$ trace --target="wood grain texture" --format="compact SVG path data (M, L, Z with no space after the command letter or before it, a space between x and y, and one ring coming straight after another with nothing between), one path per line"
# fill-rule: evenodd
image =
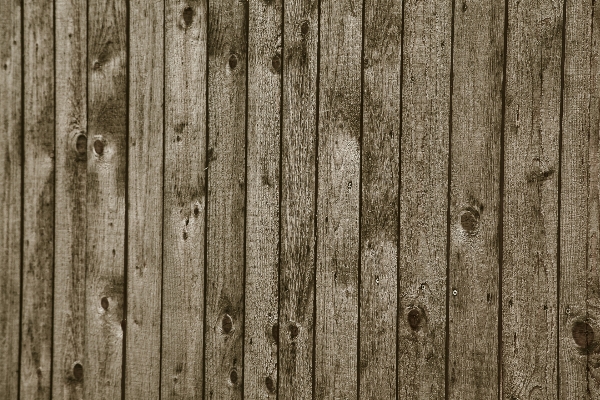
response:
M452 1L424 2L411 0L404 3L404 26L402 114L400 225L399 313L398 330L398 396L402 399L418 399L443 398L445 394L446 306L447 231L449 135Z
M87 206L87 254L85 348L85 369L84 398L115 399L121 396L123 341L125 327L124 314L125 287L126 205L127 171L127 129L128 125L127 88L127 69L128 63L127 40L127 11L126 2L122 0L109 0L105 2L88 2L88 156Z
M130 399L159 398L160 386L161 336L162 238L163 224L163 140L164 28L164 2L134 0L129 2L129 103L128 178L127 294L127 321L125 359L125 397Z
M319 5L317 1L305 0L290 0L284 4L284 24L282 135L281 207L279 309L278 398L308 399L312 398L313 379L314 309L315 250L316 240L315 222L316 200L317 92L318 49L319 29Z
M557 399L557 280L558 188L559 148L561 90L562 19L563 1L510 1L508 5L505 129L504 138L504 183L502 307L502 363L502 391L505 398Z
M56 183L55 240L56 244L55 261L54 309L52 399L76 400L83 397L83 380L85 369L84 352L86 247L87 212L86 188L87 184L87 87L86 68L87 46L87 2L80 0L61 0L55 2L56 26L55 35L56 43Z
M245 171L247 48L248 3L235 0L226 0L217 2L211 2L208 11L208 147L207 158L208 168L206 290L205 373L205 399L242 399L243 374L245 231L245 192L246 184Z
M207 1L168 0L166 4L165 15L165 136L163 280L162 341L162 399L202 399L204 379L203 363L204 355L204 318L205 242L206 176L207 54Z
M453 80L451 145L450 222L449 306L448 395L449 399L498 399L498 350L499 248L500 175L504 50L504 26L505 4L502 0L487 1L466 0L455 3L454 13Z
M315 395L316 399L337 398L357 398L357 385L359 260L359 228L361 141L361 81L362 59L362 3L349 0L322 0L321 4L320 37L319 114L317 225L316 297L315 346Z
M35 1L27 0L23 3L23 67L24 127L23 148L24 159L23 180L23 254L21 328L20 396L24 399L49 399L51 393L53 287L54 251L54 206L55 170L54 155L55 151L54 96L54 4L51 0Z
M591 58L593 1L574 1L566 0L565 15L563 87L562 146L560 174L560 248L559 327L559 398L593 399L591 389L599 383L590 371L588 362L596 358L593 334L586 334L589 328L598 332L598 312L589 307L588 297L595 281L593 269L597 269L597 223L590 218L596 216L598 197L595 198L597 177L591 174L597 170L597 139L591 131Z
M1 0L0 5L3 11L0 15L0 97L3 103L0 109L0 169L0 292L4 295L0 296L0 393L4 393L7 399L17 399L19 387L19 364L21 255L22 187L22 95L21 87L22 81L22 2L18 0Z
M367 0L364 5L363 60L363 121L361 167L361 232L360 311L359 398L396 399L396 385L397 367L396 363L398 282L398 212L400 160L400 111L402 32L402 0Z
M244 364L244 398L260 399L276 397L277 367L277 341L273 334L273 326L277 326L278 308L279 245L280 139L282 24L282 1L265 2L261 0L250 0L249 5L248 72L247 192L246 253L246 302Z

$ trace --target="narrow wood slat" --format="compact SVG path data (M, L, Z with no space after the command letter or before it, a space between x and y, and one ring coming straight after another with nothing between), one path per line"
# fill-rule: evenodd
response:
M504 137L504 186L502 306L503 377L502 390L504 397L552 399L557 398L557 260L558 184L560 123L562 31L562 1L521 1L509 0L508 5L505 130Z
M0 98L3 102L0 108L0 160L3 160L0 169L0 256L0 323L0 393L4 393L7 399L17 399L19 387L19 343L21 254L22 186L22 95L22 39L21 32L22 2L18 0L1 0L0 7L3 11L0 17Z
M244 397L254 399L275 398L277 377L277 341L273 334L273 327L277 326L278 308L278 278L280 147L281 71L282 21L282 1L265 2L261 0L250 0L249 6L248 63L247 203L246 248L246 302L244 364Z
M400 114L402 31L402 0L366 0L364 8L363 108L363 122L361 168L362 189L361 222L360 320L359 387L360 398L396 399L396 362L398 266L398 223L400 156Z
M207 1L168 0L166 4L165 17L165 127L164 216L164 229L162 333L162 399L201 399L204 385L203 361L204 357L204 279L206 185L205 181L206 143L207 18Z
M87 2L80 0L61 0L55 2L56 26L56 163L55 262L53 354L52 399L78 399L83 397L83 380L85 368L84 353L86 246L87 212L86 192L87 172L87 80L86 76L87 42Z
M86 300L84 397L115 399L121 396L123 332L126 323L123 319L125 292L124 272L125 268L127 161L127 69L128 62L127 41L127 8L125 0L109 0L105 2L88 2L88 132L87 205Z
M449 134L452 7L452 1L426 2L410 0L404 4L404 34L403 61L401 172L399 303L398 394L400 399L418 399L441 398L445 397L446 302L448 179Z
M496 399L498 395L498 339L499 265L499 232L501 199L500 194L500 175L504 50L504 27L505 5L503 0L484 1L480 0L467 0L455 3L454 16L453 81L451 147L450 229L449 302L448 398L453 399Z
M160 388L162 252L163 192L163 115L164 53L164 2L158 1L135 0L129 2L129 102L128 179L127 291L127 320L125 358L125 399L158 399Z
M23 63L24 131L23 144L24 148L23 191L23 244L20 379L20 397L24 399L49 399L51 394L52 336L54 244L54 205L55 171L54 154L55 150L54 123L54 23L53 19L54 5L52 0L33 1L27 0L23 3Z
M591 388L597 393L598 375L593 365L597 365L596 345L592 335L600 330L598 309L591 306L597 302L598 294L593 292L597 286L597 218L598 197L597 177L592 174L598 171L597 160L597 127L591 128L591 66L593 2L566 0L565 15L563 85L563 102L560 179L560 244L559 331L559 399L593 399Z
M207 160L208 166L206 290L205 375L205 399L233 399L242 398L243 366L244 295L245 189L245 144L247 57L247 23L248 3L235 0L211 2L208 11L208 143Z
M313 378L314 279L316 188L317 102L317 82L319 23L319 11L318 2L309 0L291 0L284 3L283 76L282 139L281 160L282 164L281 179L281 207L279 304L278 349L278 398L312 399Z
M320 398L357 398L357 384L359 261L359 229L361 136L362 3L348 0L322 0L321 5L320 33L319 116L317 226L316 297L315 346L315 397Z

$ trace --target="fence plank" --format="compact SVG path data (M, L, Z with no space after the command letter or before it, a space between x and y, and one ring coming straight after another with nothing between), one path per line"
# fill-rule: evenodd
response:
M320 32L319 117L317 223L316 301L315 342L315 397L320 398L357 398L357 358L358 348L359 232L361 129L362 3L353 1L323 0L321 4Z
M163 138L164 30L164 2L136 0L129 2L129 114L128 165L127 303L127 321L125 359L125 399L159 398L160 378L162 256L163 188Z
M205 251L206 167L207 59L207 1L170 0L166 3L165 60L165 160L164 191L164 246L162 332L162 399L201 399L204 385L203 361L204 357L204 311Z
M84 390L85 398L120 398L121 392L123 335L126 322L123 318L125 295L124 271L125 267L126 214L125 210L127 179L127 74L128 61L127 40L127 6L124 0L109 0L105 2L89 2L88 17L88 130L87 233L86 317L85 332L85 373Z
M0 5L3 11L0 20L0 97L3 102L0 112L0 160L4 160L0 169L0 255L0 290L3 294L0 298L0 393L4 393L7 399L17 399L19 387L19 344L21 255L22 187L22 95L22 39L21 32L22 2L18 0L1 0Z
M594 269L598 269L596 239L597 224L590 219L597 213L596 178L591 173L597 171L597 149L596 128L590 132L591 114L591 61L593 1L566 1L565 14L563 85L563 106L560 178L560 243L559 332L559 398L593 399L590 389L598 384L594 379L592 371L588 371L589 362L595 358L593 332L598 330L598 313L590 307L589 298L598 297L590 292L597 283Z
M84 348L86 253L86 235L81 233L87 230L86 214L87 150L87 80L86 76L87 36L87 2L80 0L63 0L55 2L56 24L56 186L55 238L56 244L55 262L53 356L52 398L57 399L78 399L83 397L83 378L86 367L84 360Z
M20 397L28 399L49 399L51 394L52 336L54 241L54 199L55 175L54 154L55 150L54 123L54 40L53 1L48 0L38 1L23 1L23 64L25 72L23 76L24 115L23 226L23 252L20 380Z
M403 399L416 399L443 398L445 393L446 303L447 284L446 279L447 258L448 178L450 91L452 2L425 2L409 0L404 6L403 88L401 162L400 243L401 254L400 261L399 303L398 396Z
M233 399L242 397L243 367L244 294L245 222L245 144L247 57L247 23L248 3L235 0L210 2L208 13L208 111L209 115L207 160L208 164L207 248L206 321L205 398Z
M562 32L562 1L519 1L509 0L508 5L505 130L504 137L504 187L502 307L502 331L503 389L504 397L554 399L557 395L557 235L558 213L558 179L554 172L559 168L559 151Z
M277 375L277 343L272 331L278 316L278 277L279 217L280 143L282 8L282 1L265 2L261 0L249 0L248 87L247 178L246 275L245 301L246 305L244 358L245 380L244 397L253 399L275 398Z
M279 290L280 299L279 310L279 325L277 331L279 345L278 372L278 398L312 399L313 376L314 310L315 213L316 209L317 84L319 21L319 11L318 2L309 0L291 0L284 5L283 100L282 118L281 225L280 273Z
M449 304L448 396L452 399L489 399L498 397L498 339L499 265L499 231L501 201L500 192L500 164L504 49L504 26L505 4L503 0L488 1L468 1L456 2L454 12L453 77L451 149L450 225Z

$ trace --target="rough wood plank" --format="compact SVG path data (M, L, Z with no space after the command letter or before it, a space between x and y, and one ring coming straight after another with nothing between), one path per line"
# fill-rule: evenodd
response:
M162 399L202 399L204 379L203 363L204 353L204 277L206 187L205 182L206 147L207 13L207 1L170 0L166 3L165 60L165 152L164 197L164 244L162 332Z
M561 86L562 24L563 1L509 0L508 5L505 130L504 137L504 186L502 306L502 361L502 390L504 398L557 399L557 260L558 186L559 148Z
M0 5L3 11L0 15L0 95L3 102L0 112L0 157L2 167L0 169L0 290L3 294L0 298L0 393L4 393L7 399L17 399L19 383L19 342L21 251L22 159L22 46L21 28L22 4L21 0L1 0Z
M317 224L316 305L315 338L315 398L357 398L358 310L360 239L359 229L361 141L361 120L362 20L363 8L362 2L347 0L322 0L321 4L320 31L319 116Z
M319 23L319 9L317 1L305 0L290 0L284 4L284 24L282 137L281 206L279 306L279 324L277 329L279 342L278 375L278 398L283 398L312 399L313 375L314 286L316 187L317 105L317 82Z
M277 326L278 308L279 187L280 143L282 13L282 0L267 2L261 0L250 0L249 5L248 65L247 193L246 296L245 338L244 359L244 397L254 399L275 398L277 375L277 344L272 327Z
M598 281L593 278L597 273L597 223L591 219L597 216L597 178L592 175L598 168L596 164L597 140L591 129L591 67L593 2L589 0L581 1L566 0L565 15L563 85L562 147L560 173L560 241L559 334L559 398L593 399L591 389L598 384L598 376L587 369L594 364L598 365L593 332L598 331L600 316L597 309L591 308L588 296L597 299L597 293L591 292Z
M52 398L57 399L78 399L83 398L84 350L86 251L86 234L81 234L87 230L86 216L87 148L87 85L86 70L87 48L87 2L80 0L61 0L55 2L56 26L56 187L55 237L56 245L55 262L53 356Z
M401 162L400 236L399 305L398 394L400 399L418 399L443 398L445 392L446 298L448 178L449 135L452 1L428 2L408 0L404 6L403 87Z
M87 236L86 315L85 334L85 371L84 390L85 398L113 399L121 397L123 331L127 322L123 320L125 285L124 279L125 261L126 217L125 210L127 179L126 157L127 149L127 8L125 0L109 0L105 2L88 2L88 127Z
M26 0L23 4L23 19L24 115L23 223L23 255L21 329L20 392L22 399L49 399L51 394L52 336L54 247L54 199L55 175L54 154L55 150L54 123L54 41L53 0L36 1Z
M162 253L163 191L163 143L164 25L164 2L135 0L129 2L129 104L128 176L127 297L127 321L125 359L125 399L159 399L160 386Z
M504 60L504 27L505 1L464 0L456 2L454 14L453 84L452 107L450 215L449 312L448 393L449 399L498 399L498 341L499 261L500 185L500 172L503 72Z
M205 373L205 399L231 399L242 398L243 367L245 222L245 169L247 49L247 33L248 3L235 0L210 2L208 13L208 145L207 160L208 166L206 292Z

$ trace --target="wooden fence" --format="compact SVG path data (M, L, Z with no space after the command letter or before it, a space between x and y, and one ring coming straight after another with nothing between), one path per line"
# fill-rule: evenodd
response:
M600 399L600 301L600 1L573 0L0 0L0 399L353 399L560 400Z

